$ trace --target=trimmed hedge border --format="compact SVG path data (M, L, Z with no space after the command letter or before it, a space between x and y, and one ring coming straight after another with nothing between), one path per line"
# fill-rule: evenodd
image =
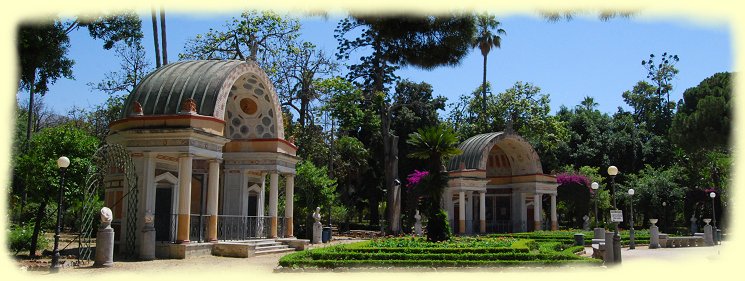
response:
M334 246L298 252L287 255L280 259L279 266L287 268L301 268L312 267L316 268L391 267L492 267L515 266L537 266L598 265L602 264L602 260L579 256L574 254L585 249L581 246L575 246L562 249L566 244L556 241L540 243L530 239L522 239L514 242L510 248L499 247L489 248L459 248L455 247L439 248L434 247L420 248L391 247L379 248L369 247L369 242L363 242L351 244Z

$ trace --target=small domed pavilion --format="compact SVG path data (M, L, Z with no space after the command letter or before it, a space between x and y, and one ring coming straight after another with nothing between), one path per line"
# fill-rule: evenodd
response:
M556 210L557 183L555 177L543 174L540 159L531 145L516 133L494 132L474 136L461 143L459 148L464 152L449 161L447 168L450 179L443 195L445 208L450 216L452 228L461 234L507 232L521 232L539 230L543 228L542 203L545 194L550 196L550 228L554 230L558 229ZM532 224L527 223L532 216Z

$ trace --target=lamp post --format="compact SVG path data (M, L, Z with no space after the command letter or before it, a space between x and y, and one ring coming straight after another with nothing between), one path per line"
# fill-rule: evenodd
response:
M51 264L50 271L54 273L58 272L60 268L59 260L60 256L58 247L59 243L61 223L61 210L63 194L64 186L64 176L66 169L70 165L70 161L67 157L63 156L57 160L57 164L59 169L60 175L60 183L58 193L57 219L54 238L54 247L53 251Z
M718 232L716 225L715 205L715 200L716 194L715 192L711 192L709 195L712 200L712 219L713 217L712 223L714 243L717 244L718 242L717 232Z
M593 191L594 195L594 207L595 223L595 227L597 227L598 223L597 203L597 198L598 196L597 191L599 187L599 184L596 182L592 182L591 187Z
M628 191L630 203L629 205L630 209L629 221L630 229L629 235L630 237L629 248L630 250L635 249L635 237L634 233L633 212L633 196L635 192L634 189L629 189Z
M662 230L665 233L667 233L667 216L666 212L667 208L667 204L666 202L662 202L663 209L662 214L663 225Z
M621 263L620 242L620 238L618 226L618 222L614 222L613 248L614 260L615 263ZM617 210L614 181L615 176L618 174L618 168L615 166L610 166L607 170L608 174L610 177L611 193L613 200L613 206L614 210Z

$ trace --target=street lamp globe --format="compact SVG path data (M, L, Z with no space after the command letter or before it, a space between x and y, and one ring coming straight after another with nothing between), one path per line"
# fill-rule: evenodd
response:
M629 189L628 192L629 195L632 196L633 196L635 192L634 189Z
M716 197L716 193L715 192L711 192L709 195L711 199L712 197L712 199Z
M593 190L597 190L599 188L599 184L596 182L592 182L591 187Z
M618 168L615 166L609 166L607 170L608 174L611 176L616 176L618 173Z
M70 161L68 157L63 156L59 158L58 158L57 162L58 168L62 168L62 169L66 168L70 165Z

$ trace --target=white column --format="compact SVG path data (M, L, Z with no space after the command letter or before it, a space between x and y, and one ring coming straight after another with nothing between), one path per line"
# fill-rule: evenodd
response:
M479 203L480 201L479 208L479 218L480 232L485 234L486 230L486 223L485 210L486 206L485 201L486 203L485 196L486 192L479 192Z
M270 174L270 190L269 207L270 227L271 225L270 232L270 238L277 238L277 220L278 214L277 216L278 204L278 173L274 172Z
M474 215L473 212L473 202L474 200L472 191L468 191L466 194L466 233L470 234L473 230Z
M267 173L261 173L261 187L259 193L257 197L257 216L260 217L264 217L265 215L265 211L264 213L265 207L265 201L266 203L265 196L266 174Z
M534 231L540 230L541 222L540 217L541 219L540 212L541 198L541 194L536 193L534 196L534 200L533 204L534 210Z
M293 216L294 210L293 212L294 202L294 179L295 175L289 174L285 176L286 183L285 198L285 221L286 237L294 237L293 228Z
M155 154L150 152L144 152L142 159L133 159L136 171L141 173L138 180L140 189L144 192L140 194L137 218L137 229L140 230L135 232L136 244L139 249L140 258L146 260L151 260L155 258L155 230L153 226L153 222L145 223L145 215L154 215L156 191L154 182L155 174ZM127 233L122 231L122 234Z
M179 243L189 243L190 218L191 190L192 166L193 157L189 154L184 154L179 157L179 186L178 209L178 218L177 241Z
M554 230L558 230L557 210L556 209L556 199L557 195L556 194L552 194L550 195L551 201L551 229Z
M461 234L465 233L465 210L466 206L465 201L465 194L463 190L459 191L459 233L462 233Z
M208 233L208 241L217 241L218 202L219 176L219 162L216 158L209 161L208 172L208 183L207 206L207 215L209 216Z

